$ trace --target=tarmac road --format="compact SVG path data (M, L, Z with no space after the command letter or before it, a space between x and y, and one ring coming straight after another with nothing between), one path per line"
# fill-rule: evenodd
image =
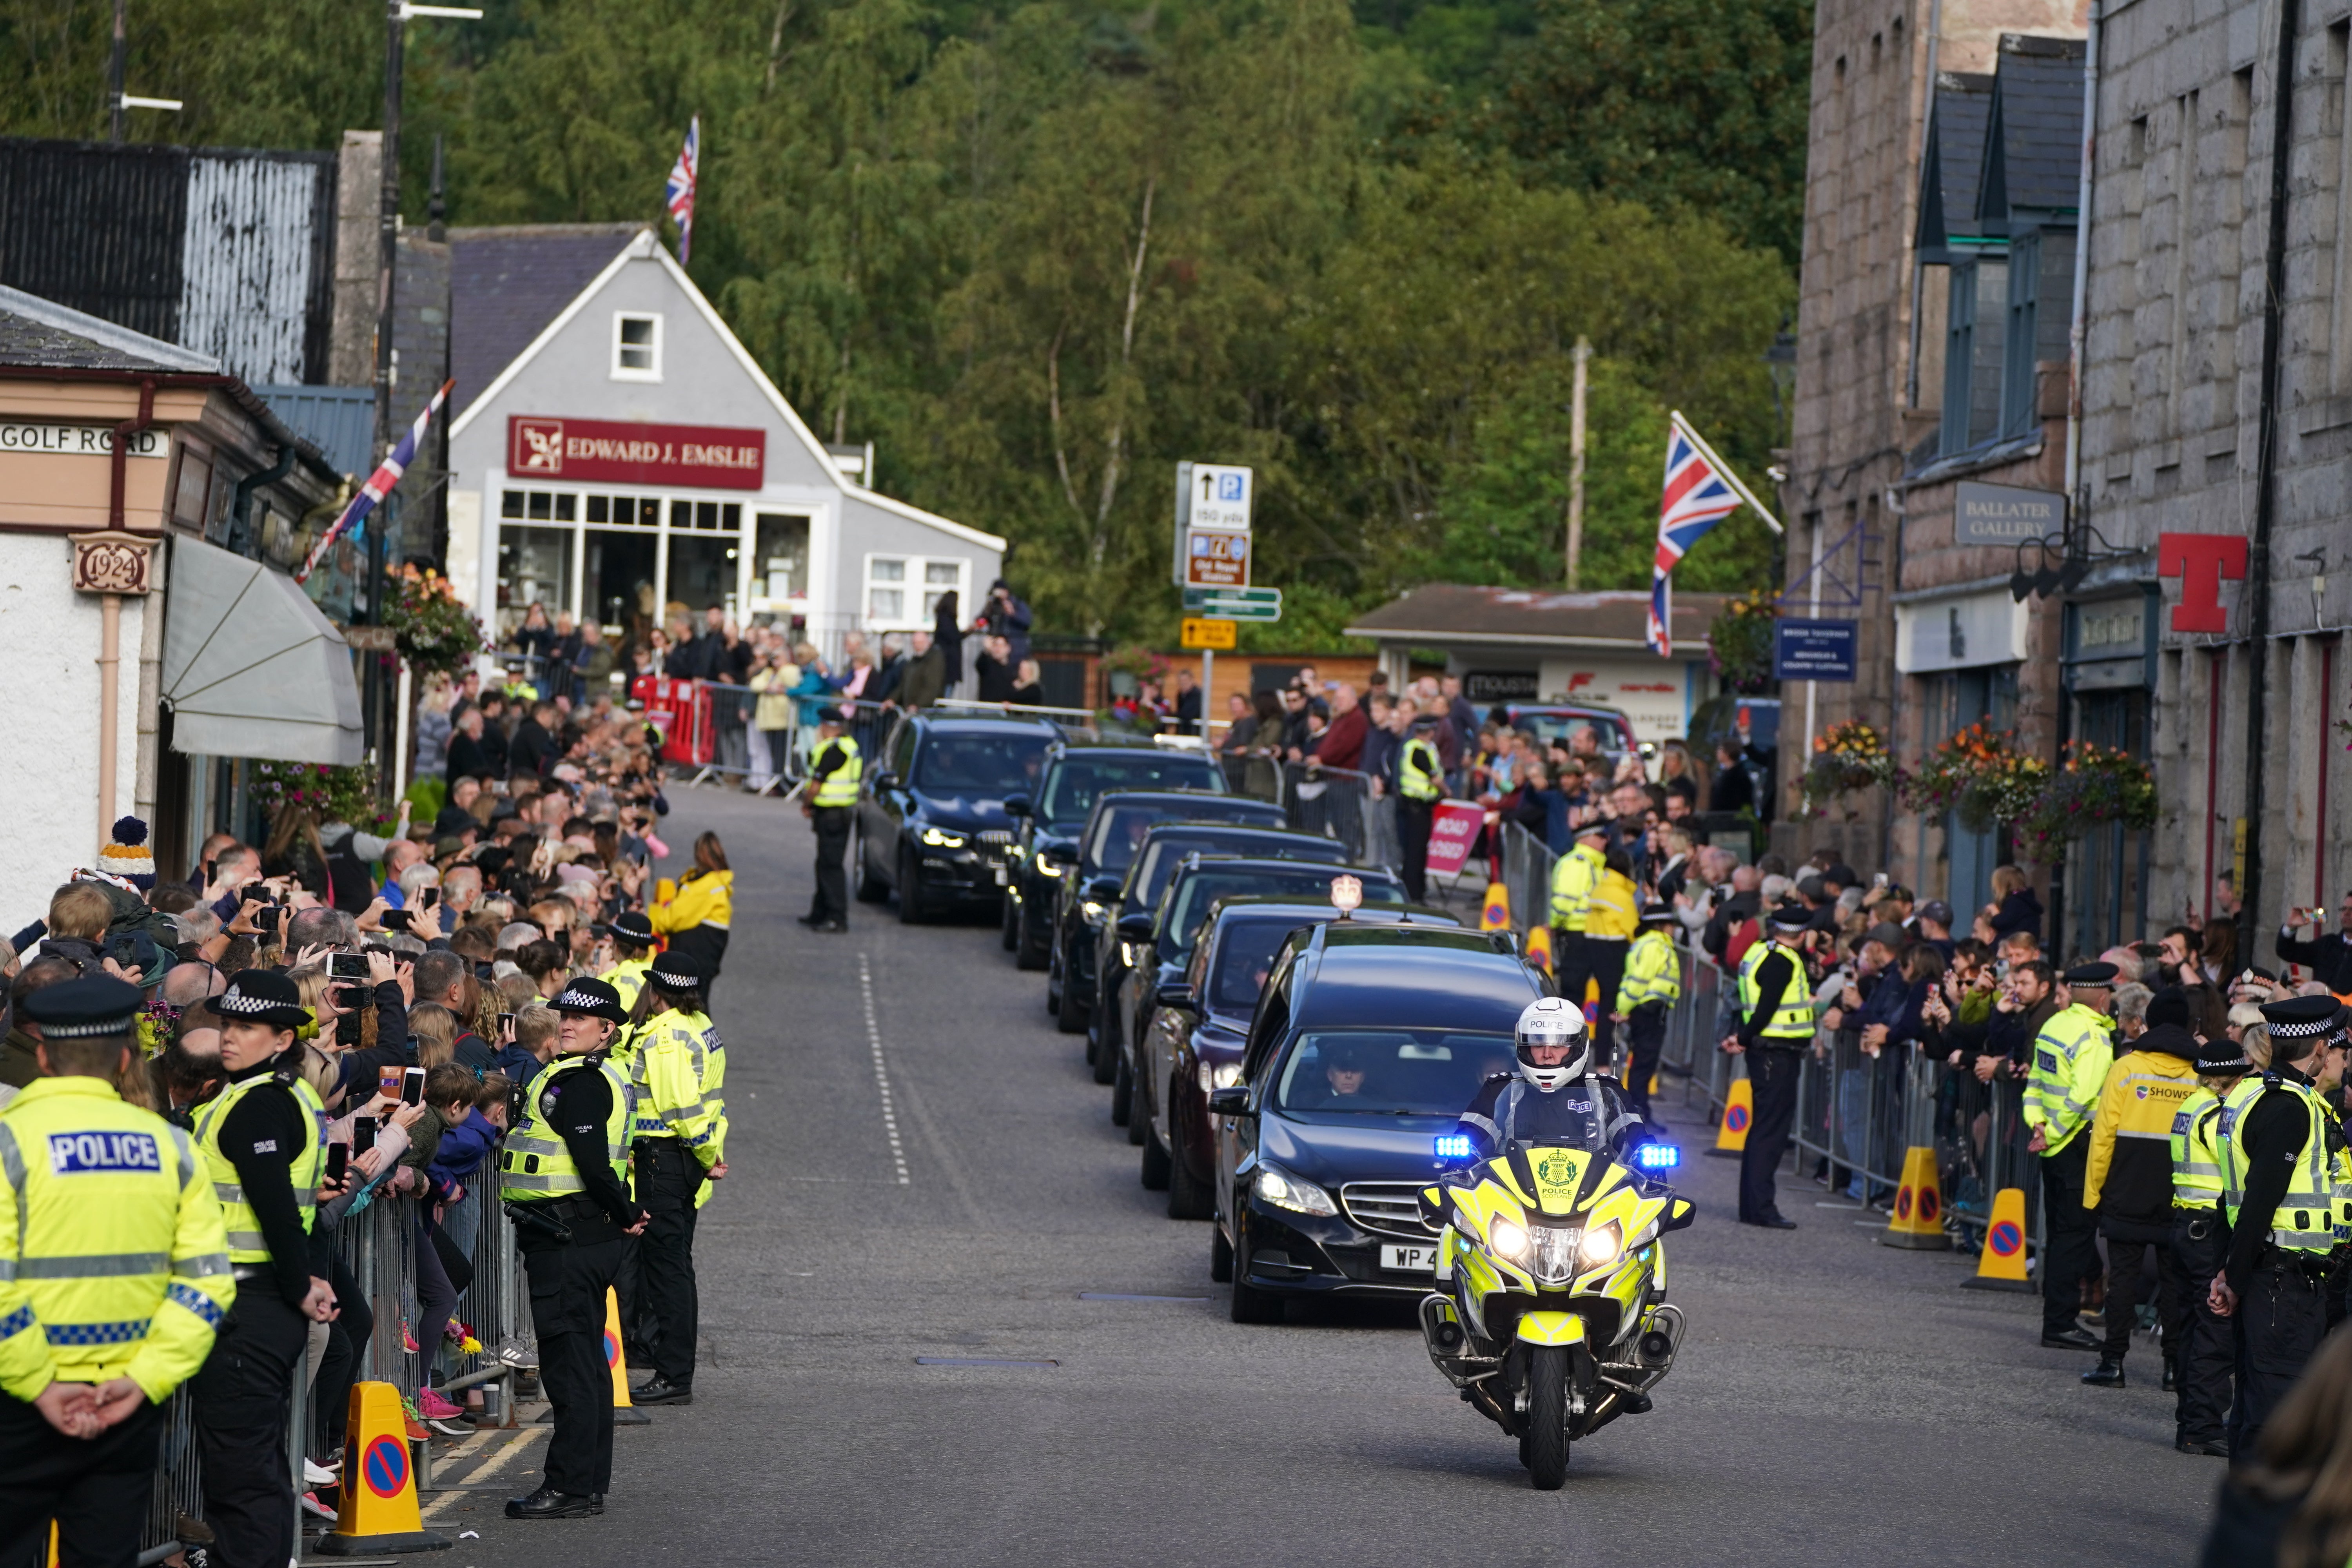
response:
M1277 1327L1237 1327L1208 1275L1209 1226L1169 1221L1071 1037L1054 1033L1039 974L1015 973L992 920L902 928L890 907L858 906L846 937L805 932L811 839L796 809L731 794L678 789L666 831L673 846L716 827L738 871L734 935L713 1011L730 1047L730 1177L704 1211L698 1242L704 1346L695 1404L617 1433L615 1486L601 1520L522 1524L500 1517L503 1500L535 1487L539 1438L491 1440L440 1476L467 1487L427 1499L431 1526L465 1538L443 1563L467 1565L703 1563L1410 1563L1441 1553L1486 1564L2168 1563L2194 1561L2223 1465L2176 1453L2154 1350L2135 1349L2127 1392L2083 1389L2089 1357L2042 1351L2032 1299L1961 1290L1965 1259L1893 1250L1811 1183L1783 1177L1783 1207L1802 1228L1770 1234L1733 1225L1733 1162L1689 1158L1685 1186L1702 1217L1671 1240L1673 1294L1689 1316L1686 1344L1651 1415L1621 1420L1575 1449L1565 1490L1533 1492L1507 1438L1462 1404L1430 1365L1406 1310L1331 1310ZM918 1365L918 1356L1053 1363L1045 1366ZM1710 1138L1685 1121L1686 1154ZM1168 1300L1091 1300L1088 1291Z

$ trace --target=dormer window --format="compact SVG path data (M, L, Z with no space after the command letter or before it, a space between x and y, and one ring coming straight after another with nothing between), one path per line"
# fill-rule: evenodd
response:
M621 312L614 316L612 378L619 381L658 382L661 378L661 336L662 318L657 314Z

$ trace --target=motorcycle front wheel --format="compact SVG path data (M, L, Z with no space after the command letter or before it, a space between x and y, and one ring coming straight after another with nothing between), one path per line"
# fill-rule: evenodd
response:
M1566 1430L1570 1364L1568 1346L1536 1346L1531 1348L1528 1365L1528 1401L1526 1415L1526 1462L1533 1487L1539 1490L1557 1490L1565 1484L1570 1447Z

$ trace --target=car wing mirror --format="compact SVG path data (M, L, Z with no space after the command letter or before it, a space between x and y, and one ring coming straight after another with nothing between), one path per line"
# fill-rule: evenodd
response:
M876 787L881 789L893 789L898 786L898 778L894 771L887 769L877 770L874 777Z
M1149 942L1153 934L1153 917L1148 913L1138 912L1121 916L1117 922L1117 932L1122 939L1137 942Z
M1014 795L1005 797L1003 803L1003 809L1009 817L1024 817L1032 815L1033 807L1030 797L1025 795Z
M1214 1089L1210 1093L1207 1103L1208 1112L1217 1115L1244 1117L1253 1114L1248 1105L1249 1089L1244 1085Z
M1198 998L1193 985L1181 983L1169 983L1158 987L1154 996L1155 1005L1160 1007L1187 1011L1198 1011Z
M1087 896L1099 900L1106 900L1118 894L1123 886L1119 878L1105 876L1095 879L1088 883L1087 889ZM1075 853L1066 856L1067 859L1076 860Z

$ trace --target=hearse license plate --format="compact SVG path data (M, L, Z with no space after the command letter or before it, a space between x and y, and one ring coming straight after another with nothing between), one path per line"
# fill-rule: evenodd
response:
M993 874L995 884L1000 887L1009 886L1009 874L1006 866L999 861L993 868Z
M1430 1274L1435 1271L1439 1247L1433 1243L1424 1245L1382 1245L1381 1254L1381 1265L1383 1269Z

